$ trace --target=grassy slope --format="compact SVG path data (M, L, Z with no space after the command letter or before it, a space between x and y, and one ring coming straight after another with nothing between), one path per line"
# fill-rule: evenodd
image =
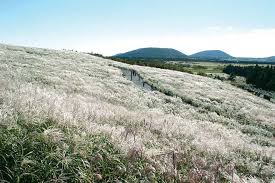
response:
M111 182L119 181L130 182L137 182L140 180L150 181L154 180L161 181L158 173L153 169L146 172L141 170L148 169L145 159L140 156L130 157L123 156L103 134L93 135L86 133L85 129L79 129L78 126L72 127L58 125L55 121L48 119L44 121L36 122L28 122L23 117L19 117L13 126L5 126L0 129L1 136L0 141L0 168L1 182L4 180L11 182L100 182L104 181Z
M178 180L190 181L207 179L209 181L214 179L229 180L233 177L235 181L261 179L267 181L273 177L274 163L272 159L274 151L274 115L275 105L255 96L224 83L208 78L172 71L127 65L79 53L17 47L0 45L0 116L1 124L9 127L17 125L18 113L28 122L40 122L50 119L56 122L56 128L62 127L71 128L76 126L90 135L104 134L120 153L125 155L120 157L127 167L130 159L131 152L140 151L151 165L158 171L157 176L169 181L169 177L176 176ZM132 68L136 70L147 80L156 86L160 90L168 90L179 97L169 97L158 91L150 92L144 91L122 76L121 71L114 65ZM148 172L145 165L140 172ZM91 178L95 177L95 172L90 172ZM128 170L129 174L124 176L131 176L132 172ZM66 138L71 138L72 134L68 134ZM108 177L103 172L102 177ZM115 160L110 159L110 163Z

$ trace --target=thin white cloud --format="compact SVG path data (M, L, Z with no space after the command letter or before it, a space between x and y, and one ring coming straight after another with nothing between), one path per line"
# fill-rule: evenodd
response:
M210 31L215 32L224 32L233 31L234 30L233 26L209 26L211 27L207 27L206 30L212 32Z
M236 57L266 57L275 55L275 28L265 29L256 29L244 31L238 31L238 29L229 26L222 29L224 31L211 32L207 31L203 32L193 32L189 34L179 35L159 35L147 36L133 35L129 36L119 35L116 36L112 35L104 37L90 38L86 36L81 38L68 39L65 41L58 41L53 45L53 41L41 42L40 47L74 49L84 51L91 51L104 54L105 55L112 55L143 47L168 47L177 49L187 54L192 54L199 51L217 49L222 50ZM22 42L23 46L24 42Z
M111 39L98 41L93 43L89 48L93 49L106 55L113 55L113 54L127 51L138 48L145 47L153 46L158 47L169 47L177 49L187 54L191 54L199 51L213 49L219 49L225 51L234 56L241 57L265 57L275 55L274 42L275 44L275 28L270 29L257 29L245 31L227 31L217 34L207 34L209 33L201 34L181 35L166 36L137 37L127 38L119 37L115 39Z
M231 51L233 55L240 56L244 56L263 57L268 56L275 55L274 43L275 41L275 29L255 29L250 31L237 33L227 34L223 35L220 39L220 41L224 41L224 44L221 43L221 44L223 48Z
M209 26L211 27L207 27L207 30L213 31L217 31L222 30L222 27L218 26Z
M226 29L228 31L233 31L234 30L233 26L227 26Z

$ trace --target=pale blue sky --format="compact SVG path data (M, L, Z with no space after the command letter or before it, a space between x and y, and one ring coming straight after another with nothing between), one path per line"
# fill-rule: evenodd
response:
M221 49L235 56L266 56L275 55L275 0L42 0L4 0L0 2L0 42L4 43L61 49L63 48L97 52L109 55L141 47L153 46L160 47L172 47L185 53L189 54L206 49Z

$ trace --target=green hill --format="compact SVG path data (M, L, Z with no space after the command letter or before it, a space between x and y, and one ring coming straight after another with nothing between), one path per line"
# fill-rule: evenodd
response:
M213 59L228 59L233 58L232 56L220 50L207 50L205 51L199 52L192 55L190 55L190 57L197 58Z
M177 50L169 48L142 48L138 49L124 53L118 54L113 57L128 58L185 58L186 56L186 55Z

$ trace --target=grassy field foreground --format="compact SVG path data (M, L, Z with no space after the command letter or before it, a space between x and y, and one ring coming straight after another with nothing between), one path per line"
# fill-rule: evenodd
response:
M138 182L139 180L150 181L158 180L158 175L155 169L150 168L149 164L138 154L134 150L128 157L121 154L118 149L113 146L103 134L93 135L86 133L85 129L79 129L76 125L75 127L61 126L49 119L42 122L27 122L20 114L16 120L16 124L9 126L2 126L0 130L1 135L0 144L0 159L1 181L14 182L103 182L117 182L121 181L126 182Z
M275 105L265 100L233 86L218 80L191 74L174 71L130 65L96 57L87 54L68 51L61 51L0 45L0 181L5 182L189 182L269 182L274 181L275 164L274 160L275 145L274 141L275 131ZM144 80L156 89L152 91L145 90L123 76L120 67L136 71Z

